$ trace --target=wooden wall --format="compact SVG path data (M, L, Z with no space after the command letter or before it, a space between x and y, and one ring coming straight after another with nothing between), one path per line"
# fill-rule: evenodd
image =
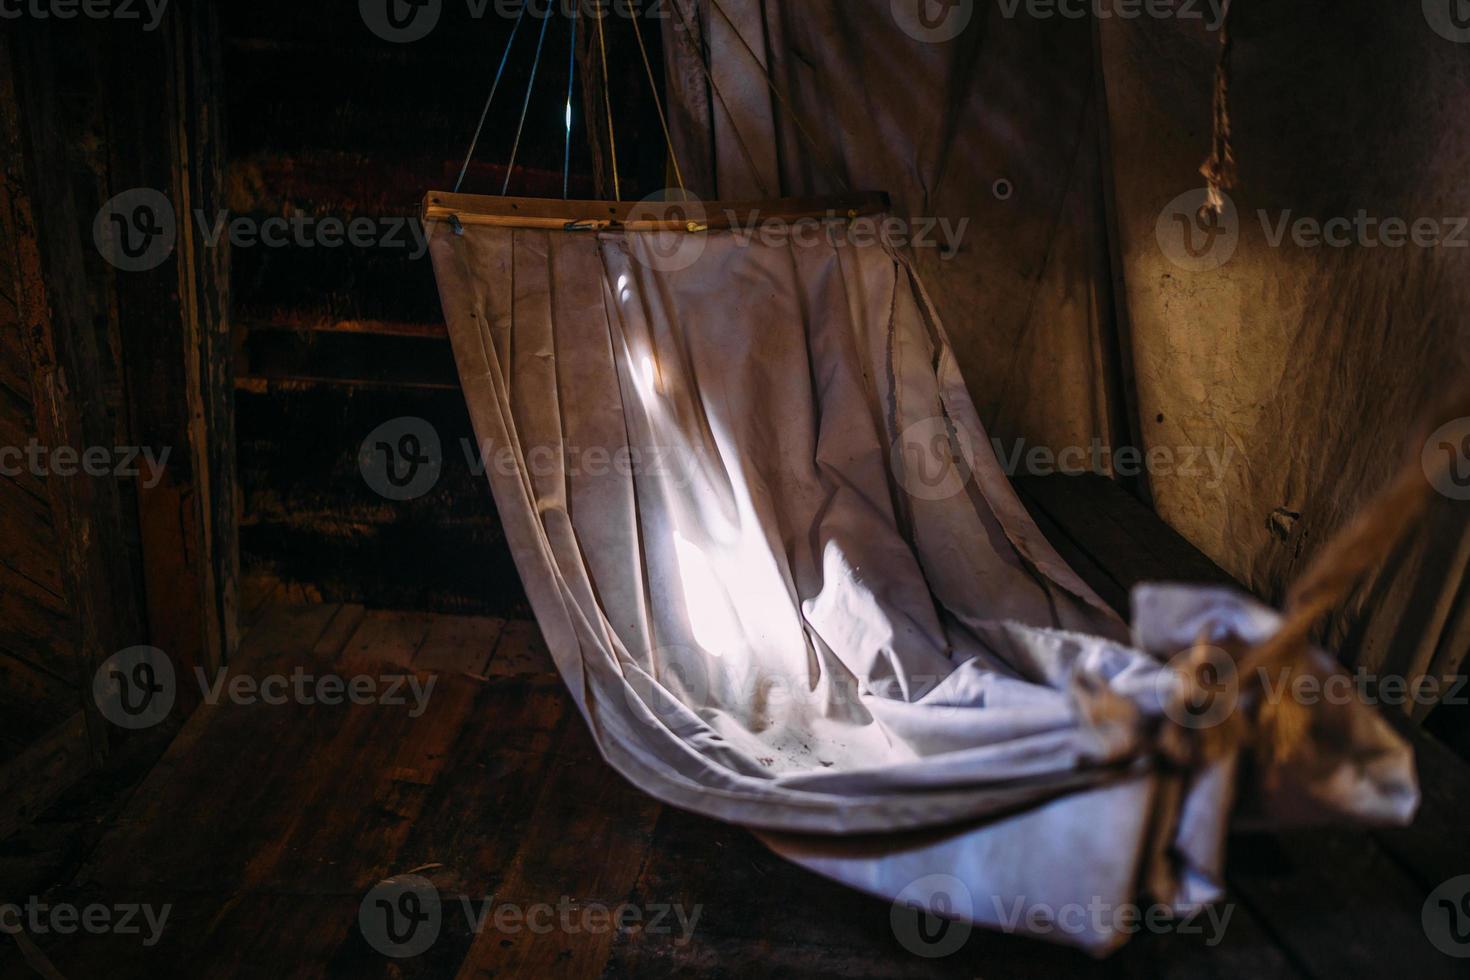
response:
M93 693L94 674L114 652L146 642L165 650L180 675L226 662L236 643L232 409L223 272L228 255L204 250L184 221L173 251L150 271L124 271L108 263L93 236L94 221L114 195L138 188L153 188L181 215L221 190L219 140L209 87L219 79L210 4L179 0L154 32L112 20L9 20L0 41L0 450L44 446L51 462L0 478L0 837L99 764L122 734L101 717ZM116 472L136 447L169 454L156 481ZM76 457L95 449L105 454L106 475L74 472ZM180 684L175 710L187 713L195 685Z
M106 731L90 701L90 678L108 642L122 635L112 587L125 584L126 558L120 545L121 514L114 487L51 475L49 467L13 456L34 446L76 446L107 435L109 410L97 368L94 294L85 289L64 292L49 289L47 269L75 271L82 258L80 244L50 233L52 226L37 210L53 204L52 191L73 175L65 165L38 176L34 160L55 150L54 134L76 103L47 71L25 71L45 44L35 37L7 36L0 48L0 219L0 421L0 443L12 454L0 479L0 746L0 834L28 820L59 790L82 776L106 754ZM37 129L31 123L39 112L56 113L55 126ZM77 396L86 391L103 394L89 403Z

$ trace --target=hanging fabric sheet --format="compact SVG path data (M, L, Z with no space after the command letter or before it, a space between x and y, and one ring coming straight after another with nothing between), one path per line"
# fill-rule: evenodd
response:
M1181 911L1220 896L1227 818L1244 810L1277 823L1341 818L1405 823L1418 802L1410 750L1371 710L1325 704L1314 719L1312 745L1285 764L1241 766L1237 752L1191 770L1159 764L1154 737L1161 726L1211 724L1209 717L1174 717L1169 659L1199 641L1256 643L1273 632L1276 614L1228 591L1167 585L1137 590L1131 632L1061 560L1023 509L1000 470L923 285L901 253L883 240L878 201L768 202L643 221L636 206L431 195L425 205L433 258L462 384L515 561L557 665L608 763L648 794L675 806L749 827L788 859L889 900L1104 952L1127 938L1116 917L1090 915L1059 923L1057 909L1128 906L1140 892ZM1311 669L1335 669L1324 654Z

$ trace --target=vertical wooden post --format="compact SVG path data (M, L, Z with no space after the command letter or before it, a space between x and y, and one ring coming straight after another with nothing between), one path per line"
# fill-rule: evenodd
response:
M198 392L191 400L190 411L200 413L196 439L202 439L202 532L206 545L204 593L206 640L216 659L228 662L238 647L238 529L234 419L234 341L230 316L230 276L228 240L207 246L199 223L193 220L180 224L181 293L186 299L183 314L192 321L190 332L198 348L187 353L198 363ZM223 71L216 6L205 0L187 0L176 4L174 47L176 100L174 117L181 131L175 159L175 186L180 200L188 200L187 210L214 216L228 208L223 120Z
M109 157L113 192L143 187L164 193L172 206L176 249L156 268L117 272L117 302L132 433L139 444L172 453L158 485L138 487L138 505L149 632L153 643L172 657L180 676L180 708L187 712L198 702L198 686L192 682L195 668L212 670L228 660L237 642L235 617L238 560L234 495L233 380L227 304L227 240L207 241L201 224L210 229L225 206L216 27L212 6L201 0L175 0L158 31L120 34L109 47Z

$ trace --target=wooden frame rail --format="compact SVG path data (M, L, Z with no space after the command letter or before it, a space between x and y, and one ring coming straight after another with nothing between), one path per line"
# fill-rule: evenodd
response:
M521 198L457 194L433 191L425 196L421 215L424 223L439 222L570 231L597 231L613 229L632 231L704 231L746 226L752 220L777 220L781 221L847 219L886 213L891 207L888 195L879 191L827 197L793 198L745 202L663 201L622 202Z

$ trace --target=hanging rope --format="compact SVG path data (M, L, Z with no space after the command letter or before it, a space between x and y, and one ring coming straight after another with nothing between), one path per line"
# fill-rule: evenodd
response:
M1199 170L1206 179L1208 189L1205 208L1218 214L1224 209L1224 191L1235 186L1237 177L1236 161L1233 150L1230 110L1230 92L1232 77L1232 60L1233 43L1230 28L1231 0L1226 0L1220 28L1220 51L1217 63L1212 101L1213 133L1210 153Z
M597 14L598 34L609 135L609 145L613 174L615 199L621 202L620 177L619 172L615 128L613 119L611 90L604 31L605 12L599 8Z
M567 95L565 115L566 121L566 136L563 175L564 179L563 194L564 200L569 198L569 186L572 138L573 101L576 73L576 49L579 8L574 5L571 13L570 46Z
M515 165L541 59L546 35L551 19L552 10L549 0L539 38L532 70L528 83L522 110L502 191L502 196L507 196ZM526 0L522 13L529 7L532 0Z
M671 137L670 130L647 49L642 37L638 13L635 9L631 18L635 34L650 85L650 87L675 172L677 182L682 196L687 199L688 195L685 185L679 159Z
M514 42L525 16L531 0L527 0L520 11L505 49L488 96L472 138L465 160L454 186L454 193L458 193L467 173L485 124L493 100L503 77Z
M710 0L715 10L717 10L745 49L764 77L769 87L798 130L799 134L818 157L823 158L822 162L838 180L844 190L851 190L842 173L841 168L820 148L803 123L801 118L769 72L762 61L726 12L719 0Z
M682 0L671 0L691 38L697 38L699 45L699 56L698 63L729 121L731 130L751 172L764 197L774 197L769 187L762 178L755 161L754 156L735 121L735 117L711 69L712 55L706 38L702 32L697 32L684 9Z

